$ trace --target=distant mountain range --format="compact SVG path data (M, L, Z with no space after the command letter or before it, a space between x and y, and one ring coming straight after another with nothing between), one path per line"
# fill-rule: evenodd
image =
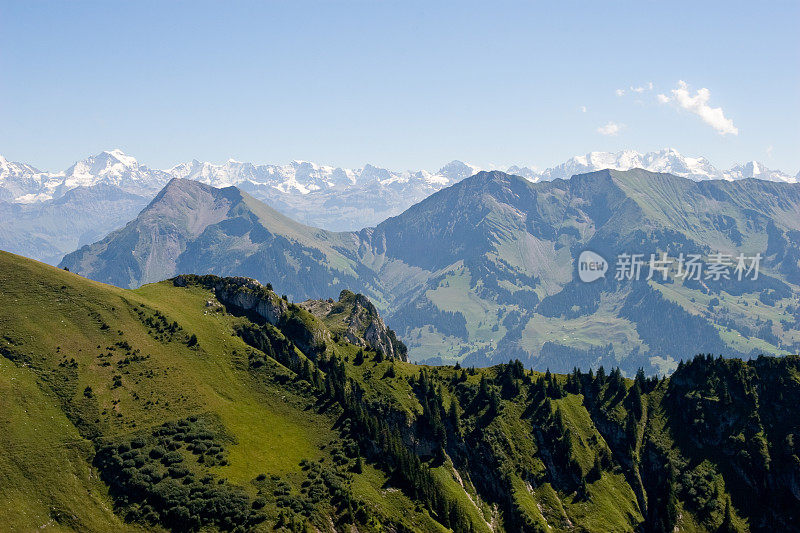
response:
M356 169L347 169L295 160L286 165L256 164L229 160L222 165L195 160L164 170L151 169L116 148L78 162L62 172L45 172L24 163L10 162L0 155L0 199L22 204L28 204L55 199L78 187L90 187L102 184L117 187L129 193L152 196L174 177L191 179L217 187L236 186L266 200L283 195L308 195L370 189L376 186L401 193L406 203L402 210L433 192L486 169L456 160L435 171L396 171L369 165ZM515 165L497 169L510 174L522 176L534 182L556 179L568 179L572 175L605 169L626 170L637 168L700 180L716 179L733 180L752 178L793 183L800 181L800 174L793 176L778 170L771 170L760 162L752 161L724 170L717 169L704 157L685 157L672 148L643 154L634 151L610 152L594 152L572 158L554 167L543 170ZM388 217L382 213L373 223L360 221L355 227L370 226Z
M771 170L760 162L752 161L737 165L727 170L716 169L705 157L685 157L673 149L665 149L657 152L641 153L629 150L615 153L603 152L592 152L583 156L574 157L555 167L538 172L526 168L510 167L507 172L525 177L535 181L558 179L567 179L574 175L603 169L626 170L639 168L655 172L667 173L697 181L720 179L730 181L749 178L791 183L800 182L800 172L793 177L779 170Z
M300 161L284 165L259 165L230 160L222 165L196 161L180 164L168 170L151 169L119 150L111 150L83 160L61 172L45 172L23 163L9 162L0 155L0 248L19 253L54 264L65 254L118 228L133 217L174 177L191 179L216 187L235 186L298 221L333 231L348 231L376 225L436 192L483 169L455 160L436 171L396 171L369 165L359 169L346 169ZM636 168L668 173L696 180L758 178L772 181L797 182L799 177L766 168L763 164L754 161L725 170L718 170L704 158L684 157L673 149L644 154L628 151L616 153L592 152L543 171L527 167L511 166L504 169L507 173L521 176L533 182L568 178L573 175L607 168L621 170ZM84 220L81 213L91 213L90 219Z
M366 294L387 317L386 321L408 345L411 360L439 363L458 362L483 366L517 357L535 368L568 371L574 367L619 366L632 375L640 365L650 371L671 372L679 360L703 352L746 356L800 352L800 185L749 179L733 181L698 181L639 169L627 171L605 170L539 183L497 171L481 172L437 192L398 215L358 232L333 232L300 224L235 187L217 188L192 180L173 178L137 218L118 231L65 257L61 266L96 280L131 288L182 273L241 275L267 282L296 301L322 296L335 297L345 288ZM616 281L612 274L590 285L577 280L575 259L585 248L600 253L613 264L618 253L686 253L763 254L759 280Z

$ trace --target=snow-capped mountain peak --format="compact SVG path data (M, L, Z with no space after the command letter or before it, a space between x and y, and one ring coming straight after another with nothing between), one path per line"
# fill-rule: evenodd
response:
M441 168L438 172L438 174L454 181L459 181L476 173L482 169L476 166L458 160L454 160Z
M148 198L153 196L173 177L196 180L216 187L236 186L302 220L333 229L355 229L371 225L400 212L433 193L480 171L480 167L454 159L436 171L396 171L369 164L355 170L299 160L280 165L248 163L231 158L220 164L192 160L165 170L150 169L119 149L113 149L87 158L58 173L42 172L29 165L11 162L0 156L0 200L22 203L36 203L60 197L75 187L111 186ZM531 181L567 179L576 174L605 169L627 170L633 168L673 174L695 180L721 179L730 180L753 178L787 182L800 182L800 174L793 176L768 168L760 162L752 161L724 170L716 169L705 157L686 157L671 147L654 152L644 153L628 150L613 153L596 151L573 157L558 165L544 170L516 165L505 168L506 172L524 177Z
M31 175L41 174L41 171L27 164L9 161L0 154L0 182L1 182L10 177L22 175L33 176Z
M725 175L724 179L734 180L739 179L753 178L774 181L794 183L800 182L800 175L793 177L780 171L767 168L763 163L753 160L741 165L737 165L728 170L723 173Z
M370 164L366 164L362 169L359 176L359 181L366 182L379 182L391 179L393 177L392 172L387 169L374 166Z
M109 151L104 151L103 153L115 159L120 163L124 165L129 167L138 166L138 162L134 157L126 155L122 150L118 149L114 149Z
M76 186L85 185L92 185L103 178L109 176L120 176L138 168L138 162L132 157L125 155L121 150L112 150L110 151L104 151L99 154L77 162L65 172L68 182Z
M54 179L61 178L61 183L48 187L51 193L56 196L76 187L89 187L101 184L117 186L125 191L143 195L158 190L170 179L165 172L151 169L139 164L135 158L126 154L121 150L115 149L106 151L79 161L62 173L53 175Z
M774 181L795 182L799 180L780 171L770 170L760 163L753 161L742 165L738 165L726 171L717 169L705 157L686 157L671 147L659 151L642 154L634 151L608 152L591 152L583 156L576 156L557 166L548 169L541 173L540 179L566 179L576 174L605 169L625 170L639 168L655 172L668 173L696 180L720 179L731 180L755 177Z

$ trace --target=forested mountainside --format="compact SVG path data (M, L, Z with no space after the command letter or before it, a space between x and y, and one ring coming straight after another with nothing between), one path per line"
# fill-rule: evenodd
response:
M681 364L669 378L624 378L618 368L560 374L529 371L518 360L489 368L417 366L404 361L404 348L366 297L345 290L337 300L317 300L294 304L265 285L243 278L185 275L134 290L116 288L7 253L0 253L0 399L0 522L13 532L45 527L66 531L138 530L383 531L800 531L800 447L796 440L799 430L800 359L796 356L742 360L701 355Z
M624 172L607 170L539 183L498 172L482 172L438 192L398 216L360 232L332 233L296 223L235 188L218 189L187 180L173 180L138 217L124 228L65 257L60 265L97 280L128 288L187 272L248 276L274 285L293 300L336 296L346 288L367 295L406 342L411 360L485 366L517 358L532 368L565 372L574 367L620 366L629 377L641 366L649 373L674 371L679 360L700 351L747 357L800 352L800 185L753 180L700 182L638 169ZM647 268L639 280L615 280L615 260L620 253L666 254L674 260L681 254L762 256L758 279L679 279L674 264L668 279L647 279ZM575 261L583 249L601 253L612 268L605 278L589 284L578 281Z

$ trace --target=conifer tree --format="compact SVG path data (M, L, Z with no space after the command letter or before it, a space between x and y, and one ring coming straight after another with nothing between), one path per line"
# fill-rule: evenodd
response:
M461 431L460 410L457 399L453 397L450 403L448 417L454 429L454 433L460 437L461 435Z
M729 495L726 499L726 503L724 513L724 517L721 525L718 531L721 533L738 533L738 528L734 525L730 498Z
M629 407L631 410L635 419L640 420L643 415L644 406L643 405L643 400L640 387L638 382L635 382L631 388L628 395L629 399Z
M675 475L672 466L669 466L670 471L668 477L666 487L666 503L665 508L664 531L668 532L672 532L677 524L678 514L678 502Z

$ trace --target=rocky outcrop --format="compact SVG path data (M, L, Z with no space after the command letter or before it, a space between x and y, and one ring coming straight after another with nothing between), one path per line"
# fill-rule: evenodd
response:
M381 353L386 356L394 359L397 355L394 344L389 336L389 330L383 321L374 305L363 294L354 294L349 291L342 291L339 299L340 303L351 302L352 307L347 320L347 331L346 335L349 341L358 344L360 340L372 349Z
M408 360L406 347L397 337L393 330L387 327L374 304L364 294L357 294L344 289L340 294L338 302L331 300L309 300L299 304L305 309L326 321L331 329L343 336L350 343L368 348L380 353L385 357L404 361Z
M331 340L330 333L322 323L349 342L378 352L387 358L408 361L406 346L397 337L393 330L387 327L373 303L365 296L344 289L340 294L339 301L327 300L307 300L298 306L312 314L301 327L292 327L292 323L304 320L297 317L286 317L291 305L266 286L251 278L186 275L179 275L172 280L175 286L198 284L213 290L218 301L222 304L259 317L270 324L294 331L293 339L303 351L318 351ZM305 335L298 334L301 329L306 329Z
M282 316L287 312L289 303L277 295L269 288L262 285L254 279L243 277L232 277L222 278L215 276L180 275L173 279L174 285L182 287L191 284L198 283L213 290L220 303L227 306L233 306L246 312L253 313L273 325L277 325Z

